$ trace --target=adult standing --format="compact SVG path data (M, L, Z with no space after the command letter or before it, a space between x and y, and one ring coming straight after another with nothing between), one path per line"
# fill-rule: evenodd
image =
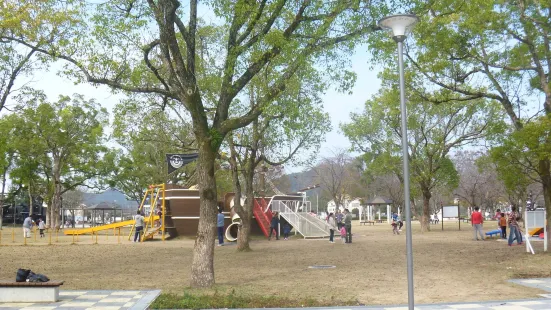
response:
M330 233L330 237L329 241L330 243L334 243L334 234L336 229L336 222L335 217L333 213L330 213L328 217L327 221L330 227L329 229Z
M342 212L338 209L337 210L336 217L337 227L339 231L343 225L343 219L344 217Z
M352 216L348 209L345 209L344 222L345 227L346 231L346 239L345 243L352 243L352 239L351 226Z
M23 226L24 238L30 238L31 229L33 224L33 221L30 215L29 215L24 219Z
M135 231L134 242L136 242L140 241L139 236L140 238L141 233L143 230L144 222L144 218L139 209L134 217L135 223Z
M224 235L223 237L224 231L224 217L222 209L219 209L219 212L217 216L217 225L218 239L219 243L218 246L223 246L224 244Z
M272 232L275 231L276 240L279 240L278 228L279 224L279 216L278 212L275 212L272 216L270 227L270 231L269 235L268 240L271 240Z
M501 210L499 209L498 208L494 217L491 219L495 219L497 220L497 224L498 228L501 228L500 222L501 218Z
M520 231L518 224L518 220L520 217L516 206L513 206L509 215L509 220L508 218L509 226L509 230L508 245L512 247L513 239L516 238L518 246L522 244L522 239Z
M481 213L480 211L479 213L479 207L474 207L474 211L471 215L471 222L474 229L474 239L478 241L478 235L476 234L480 234L481 240L484 240L483 227L482 228L483 222L483 217Z

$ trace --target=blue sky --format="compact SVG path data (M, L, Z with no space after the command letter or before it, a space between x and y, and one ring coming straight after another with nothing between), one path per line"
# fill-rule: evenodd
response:
M325 111L330 115L332 124L332 131L326 135L326 139L320 150L319 156L331 156L331 149L345 149L350 147L350 144L345 136L340 132L339 124L348 121L350 112L361 111L364 103L372 94L376 93L381 83L377 78L378 70L370 70L371 64L368 63L369 57L366 46L359 46L356 50L355 54L351 56L352 68L357 74L357 80L351 95L340 93L333 89L329 89L323 97ZM62 65L58 62L48 71L37 72L33 77L33 81L32 86L45 92L50 100L54 100L60 95L71 95L75 93L82 94L88 98L94 98L111 112L116 103L124 96L120 95L113 95L106 86L101 86L95 87L88 84L82 84L76 85L65 77L61 77L57 75L57 70ZM296 172L302 170L302 167L294 167L286 166L287 172Z

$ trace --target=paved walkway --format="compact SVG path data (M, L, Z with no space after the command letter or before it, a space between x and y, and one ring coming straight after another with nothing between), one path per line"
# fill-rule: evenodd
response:
M105 290L81 290L77 291L65 290L60 290L60 301L55 303L0 303L0 310L24 309L29 310L71 310L75 309L82 310L92 309L115 310L146 310L149 306L161 292L160 290L119 291Z
M6 303L0 304L0 310L24 309L27 310L86 310L90 309L117 310L146 310L159 294L161 290L119 291L95 290L80 290L78 291L60 291L60 301L56 303L46 303L42 304L34 303ZM551 310L551 278L545 278L541 279L520 279L510 280L510 282L543 290L549 292L549 294L539 294L543 298L536 299L501 301L460 303L445 303L437 304L417 305L414 309L423 310L435 310L439 309L443 310L460 309L483 310L539 310L546 309ZM369 306L347 307L312 308L321 310L325 309L330 310L362 310L360 309L372 310L376 309L381 310L408 310L407 306L402 305L398 306ZM288 308L284 310L294 310Z

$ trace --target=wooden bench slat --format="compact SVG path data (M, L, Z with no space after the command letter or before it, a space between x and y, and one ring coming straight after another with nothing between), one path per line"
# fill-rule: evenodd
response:
M48 282L25 282L5 281L0 281L0 287L38 287L42 286L43 287L47 287L58 286L63 285L64 281L59 281L51 280Z

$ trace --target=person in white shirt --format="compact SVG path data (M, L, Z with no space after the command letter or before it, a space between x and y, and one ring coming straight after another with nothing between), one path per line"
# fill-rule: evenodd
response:
M31 229L33 224L33 221L30 215L26 217L23 223L23 226L24 238L30 238Z
M40 234L40 238L45 237L44 232L44 231L46 227L45 226L45 222L41 219L43 218L39 218L39 222L38 226Z
M139 209L134 217L135 223L135 231L134 242L136 242L140 241L139 236L140 236L142 231L143 231L144 222L144 218Z

